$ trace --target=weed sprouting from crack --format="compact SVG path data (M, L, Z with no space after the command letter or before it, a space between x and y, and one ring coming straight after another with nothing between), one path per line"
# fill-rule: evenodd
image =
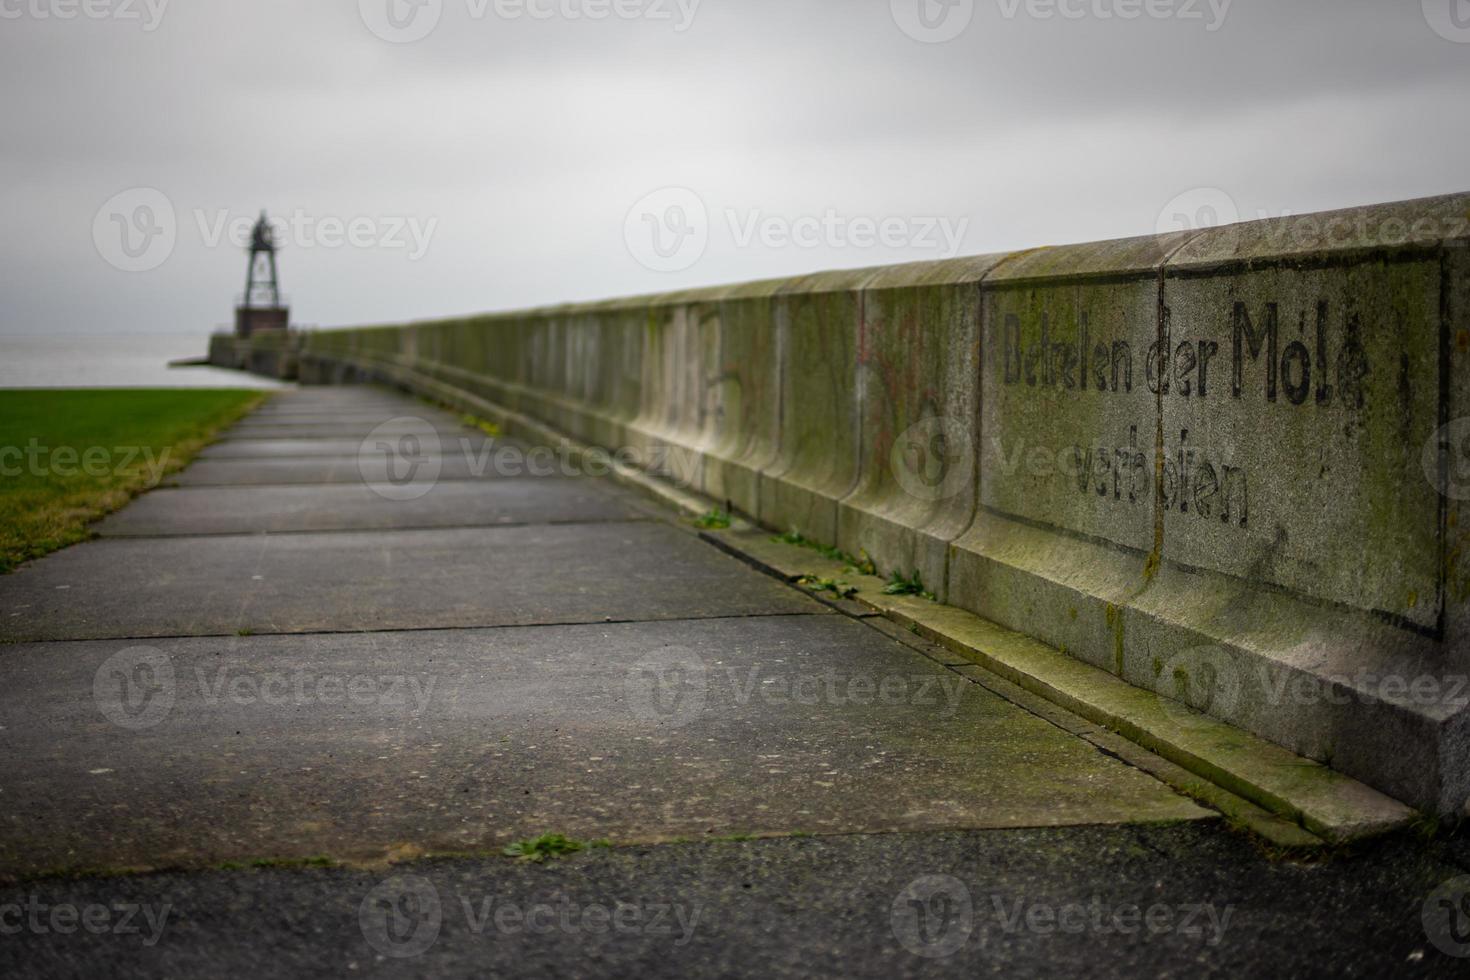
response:
M731 525L732 519L729 513L720 509L713 509L693 521L695 525L703 529L712 530L721 530L728 529Z
M883 590L885 595L904 596L915 596L937 602L935 595L924 588L920 572L916 569L911 576L907 578L897 571L893 573L888 584Z
M586 843L569 838L561 834L548 833L528 840L513 842L503 849L503 855L517 857L535 863L540 863L548 859L559 858L591 848L602 848L612 846L608 840L598 840Z
M877 575L876 568L871 558L864 552L858 557L843 552L840 548L826 546L807 538L797 531L793 530L771 539L776 542L814 550L829 560L842 562L851 568L854 574L869 575Z
M857 587L845 583L808 575L800 577L797 581L798 585L813 592L831 592L839 598L845 599L850 597L858 592Z

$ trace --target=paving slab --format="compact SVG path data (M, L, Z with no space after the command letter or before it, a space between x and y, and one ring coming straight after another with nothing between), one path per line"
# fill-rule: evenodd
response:
M346 385L342 386L318 386L293 389L276 393L260 410L266 413L283 413L308 411L339 410L352 407L376 407L383 404L412 403L422 403L404 393L383 387L364 385Z
M352 419L358 421L389 418L405 412L419 412L427 410L442 411L425 401L396 395L389 395L362 401L337 404L303 404L291 401L295 396L278 395L265 403L247 418L263 424L309 424L326 420Z
M273 458L197 459L194 463L165 481L165 486L254 486L381 482L387 475L386 462L372 456L360 457L353 455ZM504 477L559 478L559 468L497 465L493 453L488 464L480 453L452 452L439 457L437 478L440 482L462 480L491 479Z
M224 432L224 438L243 437L252 433L270 436L278 433L285 436L312 437L324 432L329 436L342 434L329 431L335 429L364 434L379 427L404 428L426 424L433 429L447 433L472 431L463 424L462 415L432 405L421 400L389 392L368 391L352 400L322 403L305 400L310 393L292 392L271 399Z
M275 396L249 417L263 423L281 423L353 416L377 416L381 418L391 418L400 414L421 412L433 408L423 401L402 396L386 395L336 403L302 403L295 394Z
M579 838L650 841L715 834L836 833L1180 820L1215 816L1151 777L850 618L812 615L545 628L25 645L0 649L10 686L2 713L11 757L0 777L6 808L0 819L0 874L30 874L70 867L200 866L264 856L372 859L407 845L428 852L477 852L551 830Z
M370 414L402 406L446 412L450 410L426 399L387 389L360 388L353 392L345 391L341 396L323 398L322 393L306 389L281 392L264 402L252 417L299 417L315 415L339 415L350 413Z
M1187 824L853 836L597 849L540 866L506 859L435 860L382 869L275 869L39 882L0 890L0 905L34 908L44 930L27 930L0 943L0 972L17 976L201 977L359 975L381 976L866 977L1446 977L1464 976L1464 965L1425 938L1422 913L1437 886L1463 875L1464 867L1404 840L1380 843L1355 857L1317 866L1271 862L1243 838L1196 821ZM101 929L59 933L46 925L52 907L131 908L136 930L120 931L115 910Z
M340 410L317 410L297 412L267 412L263 409L251 413L237 422L235 427L288 427L303 428L322 425L343 424L379 424L399 418L418 417L434 420L458 422L460 415L422 403L404 400L400 402L386 402L376 407L346 407Z
M561 478L532 481L509 480L436 483L423 487L423 496L402 496L400 487L389 483L328 486L160 489L140 498L135 504L101 522L97 529L103 537L163 536L488 526L540 523L610 522L653 518L654 512L625 491L590 480Z
M371 437L388 437L420 433L427 429L434 432L441 441L455 441L458 437L476 434L474 430L453 419L440 418L434 413L414 412L410 414L385 414L376 420L354 421L322 420L309 425L301 424L282 425L253 423L235 425L220 434L220 441L299 439L365 440Z
M384 405L378 409L348 408L338 411L316 410L269 412L262 408L242 419L236 426L261 426L306 427L335 424L356 424L363 423L378 424L406 414L423 415L427 407L421 403L417 405L406 402Z
M21 641L282 632L412 629L790 614L821 605L667 524L639 523L300 534L96 540L53 554L0 579L0 643Z
M401 459L411 453L413 457L442 457L454 455L466 456L473 460L488 459L494 451L495 444L484 435L466 430L445 435L436 442L419 441L400 455L395 443L390 442L391 450L380 450L372 437L238 439L218 441L198 453L200 459L266 459L359 456L371 459L386 459L391 454ZM390 440L399 434L388 434Z

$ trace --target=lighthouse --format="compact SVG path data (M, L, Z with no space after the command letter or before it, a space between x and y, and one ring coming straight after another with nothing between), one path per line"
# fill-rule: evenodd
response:
M236 308L236 334L244 339L259 331L286 330L289 324L289 308L285 306L280 292L276 256L278 248L273 230L264 209L251 234L245 293Z

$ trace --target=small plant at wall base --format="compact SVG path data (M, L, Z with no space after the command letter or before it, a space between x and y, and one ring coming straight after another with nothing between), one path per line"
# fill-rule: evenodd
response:
M864 550L859 558L848 554L839 548L825 546L807 538L794 529L784 534L771 538L776 542L814 550L829 560L843 562L850 566L855 574L876 575L876 567Z
M494 422L469 414L461 415L461 423L471 428L477 429L492 438L499 438L503 433L501 426Z
M844 583L808 575L798 579L797 585L815 592L830 592L840 598L848 598L858 592L857 587Z
M924 588L920 572L916 569L912 576L907 578L897 571L893 573L888 584L883 591L886 595L905 596L915 596L936 602L936 596Z
M731 525L731 517L728 512L718 509L713 509L696 519L694 523L700 528L712 530L719 530L728 529Z

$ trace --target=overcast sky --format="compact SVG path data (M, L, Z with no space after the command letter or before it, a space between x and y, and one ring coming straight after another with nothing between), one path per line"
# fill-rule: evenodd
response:
M0 0L1 208L0 334L204 332L227 321L247 264L235 236L262 207L282 221L281 274L297 323L331 325L399 320L1145 233L1214 215L1269 216L1470 189L1470 0L1172 0L875 0Z

